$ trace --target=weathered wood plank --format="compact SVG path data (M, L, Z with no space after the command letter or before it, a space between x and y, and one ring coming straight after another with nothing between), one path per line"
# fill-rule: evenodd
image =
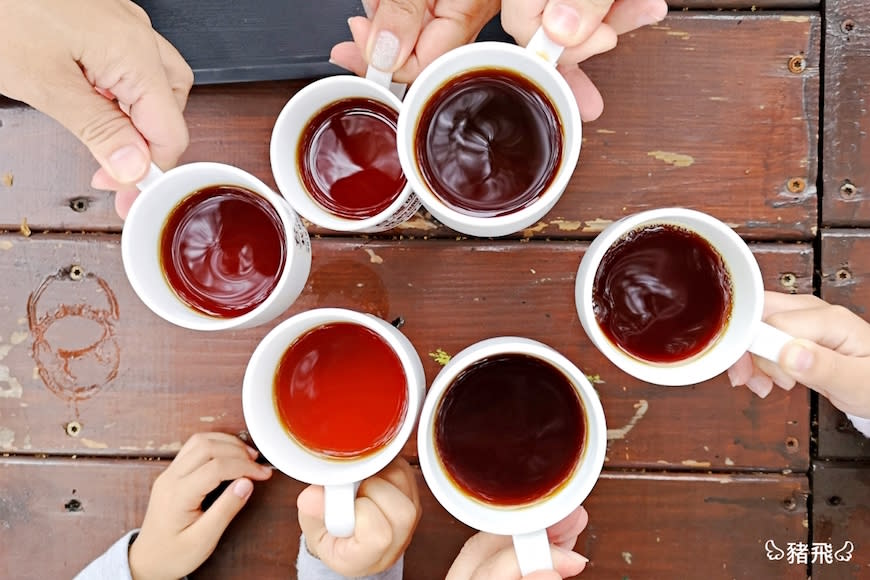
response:
M527 336L555 346L590 375L599 375L599 388L612 432L609 465L666 468L805 470L808 464L809 409L806 392L799 389L758 400L743 389L733 391L723 376L700 386L681 389L656 387L634 380L614 368L592 345L580 326L574 304L574 276L586 244L575 242L456 242L449 240L354 241L328 238L315 240L312 271L307 288L289 313L322 306L348 307L376 314L387 320L404 317L403 330L417 348L430 382L440 368L428 354L440 349L452 354L477 340L500 335ZM209 428L239 433L243 428L239 387L250 354L271 325L245 331L210 334L183 330L158 319L136 298L123 273L117 235L35 235L29 239L10 234L0 237L0 421L0 450L26 453L124 455L171 455L191 433ZM761 244L754 246L769 288L811 291L813 249L808 245ZM69 267L77 264L85 273L83 280L70 280ZM75 400L71 388L96 385ZM414 455L413 439L405 451Z
M770 561L765 557L764 543L771 538L781 545L789 541L807 541L806 504L808 485L805 476L672 475L605 473L586 503L592 522L578 540L577 549L592 560L581 578L805 578L806 568ZM144 515L151 483L167 462L5 458L0 461L0 567L5 576L19 580L70 577L127 530L137 526ZM294 501L302 485L277 473L270 481L257 486L249 504L232 524L210 560L193 575L197 578L295 578L293 565L298 547L299 532ZM439 506L420 479L424 515L408 552L405 577L414 580L441 579L471 530L455 521ZM73 499L79 502L79 511L70 512L65 507ZM51 545L51 557L46 557L45 545Z
M583 64L604 95L607 110L599 121L586 125L580 163L564 197L542 222L525 233L536 237L591 238L609 221L639 210L671 205L701 208L733 225L744 237L761 240L813 238L817 226L816 189L818 110L818 67L820 21L817 14L673 13L661 25L624 36L616 50ZM111 195L89 189L90 174L96 167L82 146L52 121L31 110L8 102L0 103L0 177L0 227L17 229L24 218L35 230L118 230L122 224L114 214ZM271 127L285 101L303 85L299 81L244 85L197 87L193 92L186 115L191 131L191 147L182 161L211 160L237 164L273 184L267 151ZM421 215L396 233L436 236L454 235ZM791 57L805 57L804 72L788 72ZM79 212L72 209L81 198L88 208Z
M870 319L870 237L870 230L823 230L821 240L821 297L831 303L843 305L866 319ZM870 441L854 429L847 418L824 398L819 397L818 413L819 431L818 453L821 458L870 458Z
M814 461L813 478L813 543L818 544L830 544L832 552L836 553L845 547L846 542L852 542L854 548L850 560L844 561L847 550L841 553L839 558L833 558L831 564L819 558L812 567L812 579L817 580L845 580L866 578L870 572L870 559L867 540L870 536L870 466L864 463L834 464Z
M822 219L824 224L829 226L870 225L870 166L867 162L870 157L870 143L867 136L870 129L870 116L866 102L866 97L870 88L870 61L867 57L870 46L870 4L861 0L832 0L825 3L826 23L824 98L824 144Z

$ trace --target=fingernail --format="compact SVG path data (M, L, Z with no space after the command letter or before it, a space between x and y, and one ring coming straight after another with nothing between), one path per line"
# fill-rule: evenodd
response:
M245 447L246 447L247 452L251 458L251 459L255 459L257 458L259 454L257 450L251 447L246 445Z
M555 546L552 548L562 553L567 560L577 568L578 572L589 562L589 559L582 555L572 550L562 548Z
M373 11L371 5L370 0L362 0L361 2L365 13L367 18L371 19L373 15Z
M134 145L127 145L117 150L109 156L108 160L109 170L112 174L113 178L122 183L132 183L144 176L148 168L148 160L144 152Z
M786 345L785 350L781 357L786 370L796 374L800 374L804 373L810 369L814 362L814 354L808 349L796 342L793 342Z
M566 4L560 3L553 6L549 11L547 21L547 28L551 33L563 38L573 38L577 33L581 24L581 19L579 14L573 6Z
M249 480L244 478L239 480L234 484L233 489L233 493L238 497L244 500L248 498L253 490L253 483Z
M392 71L398 57L400 46L399 39L393 34L387 31L381 31L378 34L372 50L370 61L371 66L382 71Z
M640 14L639 14L636 22L638 27L660 23L667 15L668 11L668 7L665 2L661 2L655 6L652 11Z
M746 386L759 397L763 399L771 393L773 386L772 380L765 377L757 376L753 376L747 381Z
M735 374L735 372L733 368L729 368L727 372L727 375L732 388L737 386L738 384L737 378Z

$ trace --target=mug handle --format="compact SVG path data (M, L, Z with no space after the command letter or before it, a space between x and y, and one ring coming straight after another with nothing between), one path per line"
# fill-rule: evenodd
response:
M392 82L392 73L379 70L369 65L367 68L365 79L372 81L388 90L401 100L403 99L407 88L407 84Z
M748 350L752 353L777 364L782 350L788 342L794 340L794 337L766 323L762 322L756 335Z
M546 33L543 26L539 27L526 47L526 49L536 54L541 57L552 65L556 65L560 56L564 50L564 47L553 41Z
M335 537L344 538L353 536L355 524L354 504L360 482L324 486L324 522L328 533Z
M145 177L136 184L138 189L142 191L150 187L159 179L164 175L164 172L152 162L148 172Z
M543 570L553 570L553 565L546 528L529 533L513 535L512 539L521 574L525 576L533 572Z

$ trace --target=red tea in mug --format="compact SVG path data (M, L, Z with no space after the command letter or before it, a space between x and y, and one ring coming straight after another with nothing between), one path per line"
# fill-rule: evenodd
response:
M592 296L594 312L600 328L610 341L626 352L642 360L658 363L672 363L682 361L703 351L720 336L730 317L732 300L732 285L730 275L722 257L709 242L696 233L677 226L664 224L643 227L630 233L607 250L601 261L594 279Z
M444 393L435 416L434 433L435 449L445 470L456 486L469 496L486 503L504 506L524 505L543 498L558 490L573 473L583 454L586 434L586 422L582 403L571 380L556 367L535 357L522 354L502 354L476 362L461 373Z
M396 130L398 114L394 109L378 101L361 97L341 100L326 107L311 119L304 130L297 152L297 162L302 180L311 197L327 211L345 219L364 219L372 217L385 210L398 198L406 184L398 156Z
M302 445L314 453L334 458L355 458L371 454L386 446L396 435L404 419L408 407L406 377L399 357L389 344L375 332L359 324L341 322L323 325L310 330L297 339L282 356L274 380L274 401L281 421L288 433Z
M507 69L482 69L465 73L449 81L432 96L426 104L415 133L415 154L420 172L432 192L447 205L466 214L482 217L498 216L516 212L534 203L549 187L555 178L561 161L563 135L560 120L554 106L540 88L522 76Z
M172 211L163 227L160 238L160 256L163 272L169 284L179 298L195 310L214 317L229 318L240 316L253 310L265 300L275 288L283 272L287 253L285 232L280 216L266 199L254 192L239 186L215 185L198 190L181 201Z

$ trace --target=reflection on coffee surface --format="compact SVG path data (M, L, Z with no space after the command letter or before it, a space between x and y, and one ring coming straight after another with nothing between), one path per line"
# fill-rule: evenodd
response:
M366 327L351 323L331 323L310 330L297 339L287 350L280 361L274 380L274 400L278 414L287 432L302 445L314 453L334 458L354 458L374 453L388 444L395 437L407 411L407 387L404 369L398 356L389 344L379 335Z
M161 265L168 282L179 298L195 310L214 317L230 318L242 315L255 309L272 293L283 271L287 252L284 228L279 215L265 198L240 186L216 185L198 190L180 202L167 219L160 236L160 251Z
M536 85L512 71L501 69L482 69L465 73L449 81L433 95L427 103L416 130L415 141L416 158L421 173L432 192L450 207L467 214L482 217L498 216L515 212L534 203L550 186L560 165L563 135L560 120L552 103Z
M586 433L586 425L582 404L572 382L558 369L546 362L524 354L502 354L476 362L460 374L445 392L436 413L434 431L435 447L444 468L455 484L468 495L485 503L507 506L526 504L545 497L558 489L572 474L582 454Z
M375 216L389 207L400 195L406 183L398 157L396 131L398 113L389 106L374 100L363 98L350 98L333 103L322 110L309 121L300 140L297 152L297 162L305 187L316 202L329 212L346 219L363 219Z
M653 225L634 230L607 250L596 272L593 288L593 307L599 326L612 342L628 353L642 360L659 363L672 363L686 359L701 352L717 338L727 324L731 312L732 294L731 277L721 256L708 241L695 233L673 225Z

